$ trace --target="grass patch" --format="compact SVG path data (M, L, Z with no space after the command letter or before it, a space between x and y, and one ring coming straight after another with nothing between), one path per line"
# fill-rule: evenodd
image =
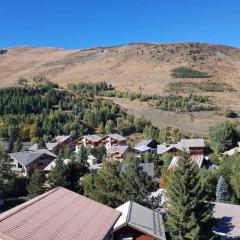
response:
M229 84L216 82L207 81L201 82L193 82L189 81L185 82L181 81L181 82L170 83L168 87L168 91L170 92L179 93L191 93L199 91L206 92L226 92L224 91L230 92L235 90Z
M157 108L161 109L162 110L171 111L192 112L205 111L209 111L218 110L218 107L212 103L208 96L202 96L192 95L186 96L172 95L168 95L170 96L165 96L159 97L159 98L156 104Z
M171 74L173 77L178 78L209 78L210 76L209 77L208 73L192 69L188 67L180 67L172 69Z

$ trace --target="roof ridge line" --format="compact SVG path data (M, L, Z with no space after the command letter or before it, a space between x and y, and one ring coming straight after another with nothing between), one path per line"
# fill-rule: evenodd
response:
M41 195L36 197L31 200L26 202L27 203L23 203L20 205L15 207L18 209L15 212L14 209L14 208L9 210L9 211L13 210L13 211L8 214L5 214L7 215L1 218L1 213L0 216L0 222L1 222L14 215L15 214L20 212L26 208L34 204L48 196L53 193L60 189L62 187L58 187L56 188L55 188ZM4 214L3 212L2 214Z
M127 217L127 224L128 224L131 212L132 208L132 202L130 199L129 203L130 201L129 206Z

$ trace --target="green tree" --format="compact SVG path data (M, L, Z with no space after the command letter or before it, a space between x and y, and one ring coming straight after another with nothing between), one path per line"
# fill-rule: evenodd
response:
M67 186L66 173L66 166L62 157L60 155L55 162L55 166L51 171L49 175L49 182L51 186L52 187L56 187L60 186L65 187Z
M46 144L43 138L40 138L38 144L38 149L46 149Z
M2 198L6 197L9 192L13 189L13 185L15 180L15 176L13 172L12 173L9 165L7 162L6 157L1 147L0 149L0 199L2 196Z
M20 152L21 151L23 146L22 142L20 138L18 138L16 142L16 144L15 148L16 152Z
M28 194L30 198L33 198L45 192L45 187L44 189L45 179L46 181L44 173L39 171L37 168L31 175L30 180L30 182L28 186L27 187Z
M116 161L107 161L103 166L97 173L98 174L89 174L84 177L82 185L84 191L84 195L90 198L107 205L115 208L123 203L121 195L122 190L123 192L122 185L122 181L120 169L120 163Z
M87 161L88 157L88 153L87 148L86 148L82 145L80 148L76 158L76 161L80 163L80 165L84 167L88 167L88 163Z
M235 143L236 145L236 132L234 128L231 123L227 122L222 122L224 123L220 123L215 126L211 127L209 130L209 136L212 141L214 145L215 150L218 152L223 152L229 149L234 146Z
M240 169L235 169L235 170L231 176L231 184L233 189L235 193L237 198L240 199Z
M192 164L187 156L185 156L181 158L180 157L178 166L172 174L167 189L168 202L169 206L167 220L167 224L172 240L195 240L197 239L202 240L211 239L212 235L212 223L211 225L212 217L211 211L209 208L209 204L205 201L206 197L202 186L200 181L199 168L194 164Z
M228 185L224 177L223 176L220 176L219 180L218 178L218 181L216 189L216 200L217 202L228 203L230 199L229 190Z
M139 163L135 160L137 159L131 159L128 165L127 170L123 173L121 177L122 177L123 186L122 197L123 202L125 202L131 200L143 205L146 204L147 199L145 198L153 191L155 186L153 181L151 177L147 175L139 165Z
M108 120L105 125L105 129L106 133L113 133L114 131L115 125L113 121L112 120Z

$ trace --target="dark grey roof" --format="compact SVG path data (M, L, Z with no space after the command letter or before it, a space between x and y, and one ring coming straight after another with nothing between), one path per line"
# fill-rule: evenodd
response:
M57 156L49 151L45 149L38 149L40 150L28 151L19 152L13 153L9 153L10 157L16 160L23 165L26 166L34 161L43 155L48 155L52 157L57 158Z
M119 211L123 213L122 214L116 223L114 227L114 231L116 231L121 228L125 226L133 227L134 228L144 233L157 239L166 240L164 224L163 223L162 215L150 209L131 201L129 201L115 209Z
M143 172L147 173L149 176L154 177L154 163L140 163L139 166L141 166L143 170ZM127 170L128 166L128 164L127 163L123 163L121 167L121 172L125 172Z
M223 203L212 203L213 211L213 217L216 219L214 232L219 235L224 236L231 238L235 238L239 239L240 237L240 205L236 205Z

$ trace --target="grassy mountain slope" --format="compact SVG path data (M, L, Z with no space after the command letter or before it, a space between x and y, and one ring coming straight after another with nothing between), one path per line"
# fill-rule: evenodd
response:
M226 84L234 89L234 91L213 92L211 91L201 91L201 95L209 95L222 110L229 107L235 111L240 111L239 99L240 73L240 49L227 46L192 43L160 44L152 44L138 43L128 45L79 50L69 50L50 48L39 48L25 47L9 48L7 52L0 55L0 86L6 86L13 85L21 77L31 80L34 76L42 74L52 81L58 82L60 85L65 86L69 83L84 82L96 82L105 81L111 84L121 91L126 91L141 92L149 94L159 94L163 95L168 94L169 84L179 82L189 81L192 87L196 83L201 84L207 81L222 84ZM171 74L172 69L182 66L186 66L190 68L208 73L211 77L207 79L198 78L184 79L174 78ZM219 120L219 117L215 119L211 116L210 124L207 120L206 128L214 122ZM214 115L221 115L221 112ZM194 116L195 120L199 116ZM200 93L197 89L196 94ZM197 123L201 125L201 121Z

